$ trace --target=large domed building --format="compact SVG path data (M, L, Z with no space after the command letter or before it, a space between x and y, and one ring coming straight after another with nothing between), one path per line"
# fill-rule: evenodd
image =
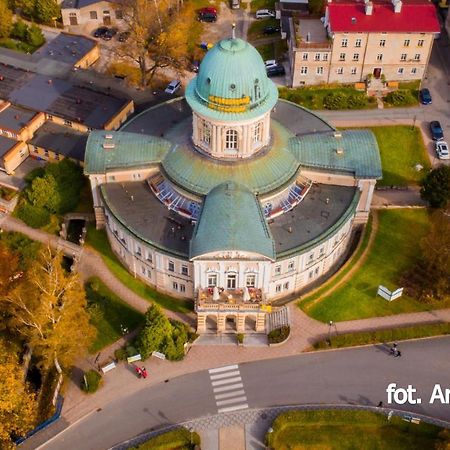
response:
M173 99L149 109L134 118L117 132L92 131L88 139L84 171L90 178L98 227L105 227L113 250L133 274L159 290L195 301L199 332L212 331L265 332L266 316L271 301L300 292L332 271L347 249L354 226L367 222L374 186L381 173L379 152L373 133L364 130L339 132L312 112L278 98L277 88L267 76L264 64L257 50L241 39L232 38L219 41L205 56L198 74L188 85L185 98Z

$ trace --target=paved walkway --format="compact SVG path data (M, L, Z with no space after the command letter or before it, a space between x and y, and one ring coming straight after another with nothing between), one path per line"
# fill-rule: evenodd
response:
M295 306L289 305L292 328L291 337L285 344L275 347L255 347L221 346L219 352L217 346L203 345L193 345L182 362L172 362L152 359L145 362L150 375L145 384L139 383L130 367L123 362L113 371L106 374L103 388L96 394L88 396L79 390L80 369L95 367L95 355L91 355L79 362L73 372L73 379L66 385L65 402L63 412L64 418L68 423L72 423L113 400L126 397L132 393L138 391L150 383L155 384L184 374L221 366L259 360L284 357L298 354L309 348L318 339L325 338L329 332L328 325L310 318ZM137 295L116 279L106 266L100 256L91 250L83 248L42 231L30 228L17 219L7 216L0 221L0 226L6 230L22 232L31 238L58 249L70 256L75 255L79 260L77 269L84 278L94 275L100 277L105 284L130 305L141 311L148 309L148 302ZM335 324L339 333L390 328L412 324L446 321L450 323L450 309L440 310L342 322ZM110 357L116 348L121 346L123 342L118 342L102 351L100 360ZM167 310L168 316L193 322L193 315L178 314Z

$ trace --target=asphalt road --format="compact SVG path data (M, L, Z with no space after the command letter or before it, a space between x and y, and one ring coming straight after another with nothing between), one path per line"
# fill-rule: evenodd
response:
M287 358L249 363L239 365L249 408L294 404L325 403L377 405L381 400L387 408L387 395L385 391L388 384L395 382L400 388L412 383L422 400L422 404L411 406L394 405L398 409L403 409L450 421L450 405L429 404L429 399L435 384L439 383L443 389L450 388L450 337L401 343L402 358L393 358L383 346L374 346L354 349L306 354ZM217 414L210 378L206 370L170 380L166 383L148 387L126 398L118 399L99 411L95 411L70 427L43 447L48 450L72 449L97 450L108 448L154 427Z

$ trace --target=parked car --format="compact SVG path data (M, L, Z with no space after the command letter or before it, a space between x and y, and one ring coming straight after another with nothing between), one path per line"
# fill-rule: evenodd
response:
M168 85L165 90L165 92L169 94L173 94L179 90L181 86L181 81L177 80L172 80Z
M117 34L117 29L115 28L108 28L106 32L100 36L103 40L109 41L110 40Z
M215 7L211 7L205 7L198 10L198 14L202 14L211 13L217 15L217 9Z
M425 88L423 89L421 89L419 94L420 100L420 101L423 105L427 105L432 104L432 98L429 89Z
M126 31L118 33L117 38L119 42L126 42L130 35L130 33L129 31Z
M258 10L256 13L256 19L260 19L273 18L276 16L275 11L266 9L261 9L263 10Z
M267 69L267 76L270 77L276 76L285 75L285 69L283 65L279 64L274 67Z
M207 12L203 13L199 13L198 16L198 20L202 22L216 22L217 20L217 14L215 13L210 12Z
M94 37L98 38L102 37L105 33L107 33L109 29L108 28L103 26L96 29L93 34Z
M271 67L276 67L278 64L276 60L267 60L266 59L265 64L266 69L273 68Z
M444 136L443 134L443 130L439 122L440 121L431 121L429 127L430 125L430 129L431 135L433 140L438 141L443 140Z
M231 8L232 9L239 9L240 7L240 0L230 0Z
M270 35L278 33L281 31L281 28L277 26L268 26L263 29L263 34L268 35Z
M446 160L450 159L449 151L449 147L446 141L439 141L437 142L436 143L436 151L438 158L442 160Z

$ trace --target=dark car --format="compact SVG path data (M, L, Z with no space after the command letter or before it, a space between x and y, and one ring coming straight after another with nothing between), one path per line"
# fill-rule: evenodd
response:
M267 69L267 76L270 77L282 75L285 75L285 69L283 65L279 64L274 67L271 67Z
M108 41L112 39L117 33L117 29L113 28L108 28L106 32L102 35L100 37L104 40Z
M194 61L193 62L191 66L191 70L196 73L200 72L199 71L200 65L200 61L196 60Z
M268 26L263 29L263 34L268 35L279 33L281 31L280 27L274 26Z
M429 127L430 125L430 129L431 135L433 140L438 141L442 140L444 137L443 130L439 122L440 121L431 121Z
M216 22L217 20L217 14L210 12L205 12L203 13L199 13L198 16L198 20L202 22Z
M99 38L103 36L103 35L109 31L110 30L106 27L100 27L96 29L93 34L94 37Z
M420 95L420 101L423 105L427 105L432 104L432 98L429 89L425 88L423 89L421 89L420 92L419 97Z
M120 32L117 37L118 41L121 42L126 42L130 35L130 32L128 31L123 31L125 32Z

